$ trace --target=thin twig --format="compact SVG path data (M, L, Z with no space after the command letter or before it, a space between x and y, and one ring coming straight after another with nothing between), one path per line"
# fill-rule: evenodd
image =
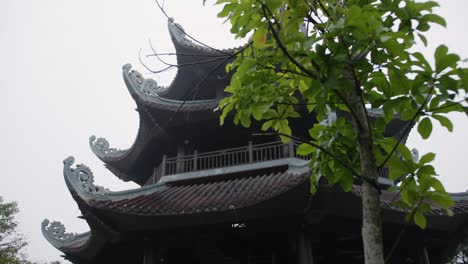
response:
M228 58L225 59L218 64L206 75L203 78L194 88L189 95L185 97L183 101L179 106L176 112L171 115L171 116L163 126L165 126L172 121L172 120L177 114L185 104L190 97L197 92L201 85L202 84L222 65L230 59Z
M413 116L410 121L405 128L402 134L399 138L397 142L393 147L391 151L387 157L385 159L378 167L379 168L383 167L388 161L396 150L402 141L407 135L410 131L412 127L412 126L416 119L422 112L422 111L426 105L432 95L432 93L435 89L434 85L432 85L430 90L424 101Z
M152 69L143 62L141 58L141 48L138 55L138 58L140 62L149 72L157 74L156 73L166 72L165 71L175 68L176 67L172 65L168 66L165 68L161 70L158 70L156 71Z
M323 147L317 144L312 142L295 136L289 135L282 133L276 132L274 133L255 133L251 135L254 136L270 136L274 135L279 136L277 135L282 136L298 141L298 142L307 144L316 148L322 151L331 157L339 163L344 167L350 170L354 177L358 179L363 178L360 174L344 162L339 159L336 155Z
M176 24L174 24L175 26L189 38L195 42L214 51L215 51L226 54L226 55L233 56L233 55L229 53L222 50L217 49L210 46L196 39L186 32L185 31L185 30ZM158 0L155 0L155 1L159 8L161 12L165 15L168 20L172 20L171 19L165 11L163 6L160 4Z
M312 78L317 79L319 78L313 72L306 68L293 57L282 42L273 26L273 25L268 17L267 13L267 9L270 14L271 14L271 12L261 1L257 1L261 4L263 12L265 17L268 21L268 25L269 29L272 34L275 41L282 52L288 59L302 71ZM276 20L273 16L272 19L274 19L276 25Z
M388 254L385 258L385 263L388 263L401 240L411 220L414 216L416 212L421 205L423 201L424 198L421 198L416 207L411 211L410 220L406 222L398 234L396 239L393 244Z

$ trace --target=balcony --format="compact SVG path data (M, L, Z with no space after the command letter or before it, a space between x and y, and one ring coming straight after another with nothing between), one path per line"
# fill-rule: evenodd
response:
M148 179L145 185L149 185L154 184L160 181L165 182L169 181L200 177L212 176L245 171L263 169L282 166L287 166L290 170L299 169L307 169L307 165L311 158L311 155L304 156L295 154L300 143L292 140L287 143L283 143L279 141L260 144L253 144L250 141L247 146L200 153L196 149L192 155L188 155L168 158L164 155L162 161L159 166L155 168L153 175ZM379 183L387 185L394 185L388 178L389 169L385 167L379 170Z

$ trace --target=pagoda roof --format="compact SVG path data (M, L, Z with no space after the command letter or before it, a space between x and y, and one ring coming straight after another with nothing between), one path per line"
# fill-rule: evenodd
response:
M205 120L215 120L220 115L212 111L217 107L225 87L229 85L230 75L225 72L225 67L227 63L233 60L236 49L216 49L201 45L191 40L187 35L181 25L174 23L173 19L169 19L168 24L169 32L176 51L177 59L177 73L169 86L160 86L154 79L146 78L129 64L123 65L123 78L130 94L136 103L140 119L138 132L135 140L131 147L123 150L111 148L109 142L103 138L90 137L90 145L92 150L106 165L112 172L125 181L132 180L142 185L150 172L150 168L139 169L146 164L139 163L146 150L160 145L157 141L167 141L170 129L190 122L194 123Z
M166 181L132 190L113 192L95 185L93 173L87 166L80 164L73 168L74 160L72 156L64 160L64 175L67 186L91 228L91 232L80 234L66 233L64 227L58 222L50 222L46 219L42 224L42 231L47 240L58 249L65 253L67 258L85 260L94 257L109 243L119 241L119 236L136 232L155 232L178 228L186 228L211 224L228 224L268 218L273 219L277 216L308 216L316 217L335 216L360 219L361 187L355 184L350 192L344 192L339 188L326 185L321 186L317 194L310 196L308 179L310 172L305 170L284 171L272 173L249 173L230 175ZM434 231L455 232L464 226L468 217L468 192L450 194L456 203L450 208L455 214L450 218L443 209L429 201L431 211L426 214L428 226L425 232ZM399 199L400 193L393 191L381 191L381 203L383 210L384 223L405 224L404 216L407 212L393 205L393 201Z
M50 222L47 218L41 224L42 233L46 240L57 249L65 254L65 258L77 263L75 261L87 263L102 249L106 241L105 238L93 235L93 233L97 234L100 232L92 232L90 231L78 234L76 233L67 233L64 225L58 221L54 221Z
M208 212L222 212L251 206L276 197L303 183L309 174L300 170L272 173L261 175L252 174L227 178L218 176L205 179L195 176L193 180L185 178L183 180L163 181L159 183L131 190L114 192L99 186L95 186L93 172L86 166L80 163L73 169L74 158L70 157L64 160L64 177L70 191L77 202L84 204L95 210L102 209L108 211L130 214L147 215L185 215Z
M164 181L135 189L114 192L102 187L94 185L94 177L90 168L82 164L78 164L73 169L74 158L70 157L64 160L64 175L67 185L75 199L93 208L132 214L147 215L182 215L230 210L250 206L270 199L301 185L309 185L308 178L310 174L305 164L302 169L296 168L289 170L263 174L248 172L233 175L206 177L194 176L190 178L183 177L179 179L175 178L168 181ZM463 214L468 215L468 192L450 194L455 203L450 209L456 214ZM399 191L381 190L381 204L383 208L401 212L400 207L395 206L391 203L401 198ZM446 211L435 203L427 200L432 210L427 215L447 215ZM361 198L362 192L360 185L354 185L351 191L344 194ZM338 191L326 185L322 187L332 192ZM309 195L309 188L305 188L307 195Z
M178 68L177 73L170 85L166 87L160 86L154 79L146 78L129 64L123 65L123 78L130 94L136 103L139 116L139 128L133 144L127 149L120 149L112 148L107 140L101 137L91 136L89 142L92 151L105 165L111 172L124 181L133 181L138 184L143 185L161 161L163 155L169 155L174 154L177 142L185 140L181 135L186 130L201 134L205 131L205 136L197 135L199 141L207 145L222 141L234 134L241 134L248 139L253 132L259 131L259 124L255 123L249 128L235 127L229 119L223 127L218 127L220 111L214 111L218 106L219 101L224 95L224 88L229 85L230 75L225 72L225 65L233 59L235 52L242 48L221 50L204 46L192 40L180 25L169 19L168 24L169 32L176 51ZM398 137L403 132L406 122L396 119L391 122L388 129L394 132L393 136ZM309 129L304 127L296 120L292 120L291 126L299 126L301 131L305 132ZM379 116L378 112L370 111L369 116ZM217 135L214 137L206 137L206 134ZM312 115L304 109L305 115Z

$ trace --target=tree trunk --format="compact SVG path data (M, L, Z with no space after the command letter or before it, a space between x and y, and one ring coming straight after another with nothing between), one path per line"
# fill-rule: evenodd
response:
M382 225L381 215L380 198L379 190L375 186L378 182L378 173L374 153L372 136L365 107L357 91L359 88L347 94L348 103L351 108L352 113L353 126L357 136L357 141L360 154L362 173L364 178L362 182L362 206L363 210L362 233L365 261L366 264L384 264Z

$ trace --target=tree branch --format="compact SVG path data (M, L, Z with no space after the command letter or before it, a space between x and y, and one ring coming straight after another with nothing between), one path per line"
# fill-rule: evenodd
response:
M276 30L274 28L272 23L268 17L267 13L267 9L271 15L271 11L260 1L258 1L262 7L263 12L265 17L268 21L268 26L269 30L273 36L274 39L280 49L284 55L288 58L290 62L297 66L297 67L311 78L318 79L318 75L317 77L313 72L306 68L293 57L289 52L279 37ZM277 23L275 18L273 16L272 19L274 19L275 23Z
M334 154L325 148L317 144L307 140L294 136L281 133L277 132L273 133L255 133L251 135L256 136L266 136L277 135L286 137L299 142L307 144L316 148L322 151L338 162L343 166L347 168L356 176L362 177L361 175L342 161Z
M408 135L412 127L412 125L415 121L418 116L422 113L422 111L431 97L433 92L435 88L433 84L430 90L424 101L413 116L410 121L405 128L402 134L399 138L397 142L394 146L389 154L385 159L378 167L379 169L385 165L391 157L401 143L403 139L404 138Z

